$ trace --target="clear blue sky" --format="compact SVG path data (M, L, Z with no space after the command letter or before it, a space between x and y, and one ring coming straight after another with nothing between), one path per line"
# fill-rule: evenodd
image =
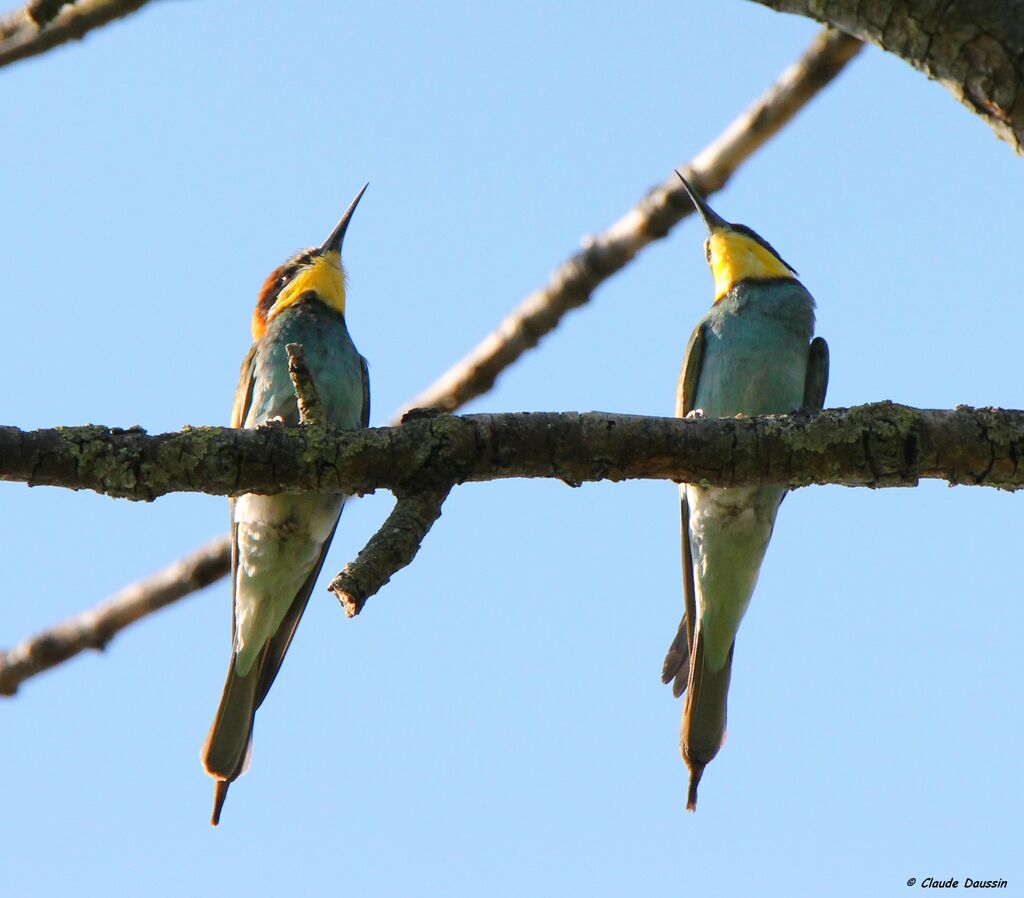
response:
M4 821L0 868L4 894L42 896L300 894L419 895L906 895L908 877L1004 878L1021 894L1021 533L1024 496L932 483L915 490L804 489L787 498L736 652L728 744L705 774L697 815L684 812L686 772L676 747L680 708L657 678L682 607L676 488L660 482L569 488L553 482L504 482L458 488L417 560L350 622L320 584L274 691L258 717L253 768L232 790L220 829L207 825L213 787L197 760L227 665L230 601L226 580L121 635L104 655L82 656L0 702ZM712 138L804 49L817 27L739 0L699 4L512 4L160 3L79 43L0 72L4 116L0 283L5 313L3 422L28 427L94 422L163 431L227 420L257 292L265 275L297 247L320 242L362 182L371 184L346 240L352 334L371 365L374 423L381 423L466 351L590 232L603 227ZM1022 162L939 86L871 48L782 135L759 153L713 202L724 217L755 226L802 272L832 351L830 406L889 399L932 408L966 403L1023 408L1019 260ZM471 410L604 410L670 415L685 340L712 298L699 225L691 220L608 284ZM175 495L151 505L3 484L1 645L94 603L226 529L227 500ZM352 558L391 506L384 493L348 506L324 569L333 574Z

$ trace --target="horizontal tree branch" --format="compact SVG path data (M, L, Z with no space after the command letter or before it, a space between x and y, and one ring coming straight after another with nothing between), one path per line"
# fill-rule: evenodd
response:
M69 41L81 39L92 30L137 11L151 0L79 0L73 3L41 2L35 0L25 7L9 14L0 21L0 67L40 54Z
M86 649L103 649L112 637L129 625L179 599L225 576L230 566L228 537L224 536L211 542L200 551L128 586L101 604L27 639L10 650L0 651L0 695L14 695L21 682L70 658Z
M1019 0L961 0L957 2L889 0L755 0L771 9L802 15L832 25L891 52L946 87L962 103L988 123L1019 154L1024 153L1024 11Z
M551 273L546 284L527 296L479 345L402 410L427 406L451 412L490 389L499 375L555 328L568 312L585 304L599 285L623 268L647 245L666 236L672 227L695 211L677 176L672 171L660 185L651 188L635 207L601 233L583 238L583 249L562 263ZM780 130L845 67L863 46L858 39L828 28L817 36L803 56L783 72L774 85L682 169L705 198L722 188L745 160Z
M597 413L525 413L416 416L399 426L333 432L276 426L250 430L199 428L150 436L140 429L120 430L95 425L29 431L0 427L0 479L94 491L116 497L148 501L171 492L201 492L216 495L293 492L339 492L362 495L380 488L409 492L504 478L557 478L572 484L598 480L665 479L727 487L771 483L792 487L826 483L868 487L913 486L921 477L1014 489L1024 487L1024 411L993 409L922 410L886 402L846 409L755 418L683 419Z

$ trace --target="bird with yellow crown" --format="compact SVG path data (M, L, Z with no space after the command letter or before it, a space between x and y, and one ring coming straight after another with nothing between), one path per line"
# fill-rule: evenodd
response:
M828 377L828 346L821 337L813 338L815 302L792 269L768 242L746 226L729 223L714 212L681 174L679 178L707 228L706 256L714 277L715 301L689 339L677 389L676 416L728 417L788 413L800 409L819 410L823 407ZM737 631L752 595L785 488L773 485L722 488L683 483L680 487L685 613L663 666L662 680L672 683L676 698L686 692L680 738L681 752L690 772L687 808L695 811L698 785L706 765L716 756L725 739L727 699Z
M217 825L229 786L248 767L255 714L275 680L323 564L346 497L340 494L244 494L231 500L232 652L222 699L202 753L205 770L217 780L212 824ZM366 427L369 419L368 367L353 343L345 323L346 277L341 257L343 239L356 206L367 188L363 186L323 245L296 254L272 273L263 286L252 320L253 343L243 363L231 419L232 428L254 428L276 421L292 427L299 423L298 406L289 370L288 344L301 344L311 379L321 402L326 425L341 429Z

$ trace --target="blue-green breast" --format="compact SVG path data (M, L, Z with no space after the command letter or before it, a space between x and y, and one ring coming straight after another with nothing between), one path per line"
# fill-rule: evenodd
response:
M287 343L303 344L306 361L315 383L328 423L337 428L352 428L361 425L364 401L361 357L351 339L343 316L318 301L302 301L287 308L271 320L257 348L254 360L255 381L248 413L242 426L253 427L279 416L289 425L298 424L298 408L288 370Z
M712 307L704 319L704 354L693 407L702 409L706 417L725 417L740 414L753 415L790 412L802 405L809 347L814 327L814 299L796 279L766 282L748 281L738 285Z

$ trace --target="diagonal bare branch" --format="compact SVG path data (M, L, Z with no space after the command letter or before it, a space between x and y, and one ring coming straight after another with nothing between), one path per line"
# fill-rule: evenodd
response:
M101 604L27 639L9 651L0 651L0 695L14 695L21 682L71 658L86 649L102 649L121 630L173 602L205 587L226 575L229 568L229 539L225 536L212 541L198 551L151 575L128 586Z
M92 30L137 11L151 0L85 0L64 4L36 0L25 7L8 14L0 22L0 67L40 54L69 41L81 39ZM63 4L63 9L56 11Z
M670 227L691 211L690 203L681 196L674 179L650 192L637 207L592 242L589 248L561 265L550 278L547 286L531 294L499 327L464 360L405 407L430 406L453 411L489 390L498 376L555 327L568 311L584 303L598 284L627 263L645 244L667 233ZM694 183L707 195L722 187L744 160L788 123L861 49L860 41L827 29L816 38L802 58L785 71L771 88L685 167ZM0 23L0 66L40 52L65 40L81 36L90 29L141 7L147 0L97 0L75 4L78 26L61 22L72 13L67 9L43 32L35 34L24 10ZM168 568L186 570L216 555L221 577L229 571L228 541L218 537ZM120 629L117 595L85 615L106 611L108 639ZM187 581L176 597L187 595L193 588ZM4 675L4 655L0 655L0 678ZM68 31L63 37L54 32L63 26Z

